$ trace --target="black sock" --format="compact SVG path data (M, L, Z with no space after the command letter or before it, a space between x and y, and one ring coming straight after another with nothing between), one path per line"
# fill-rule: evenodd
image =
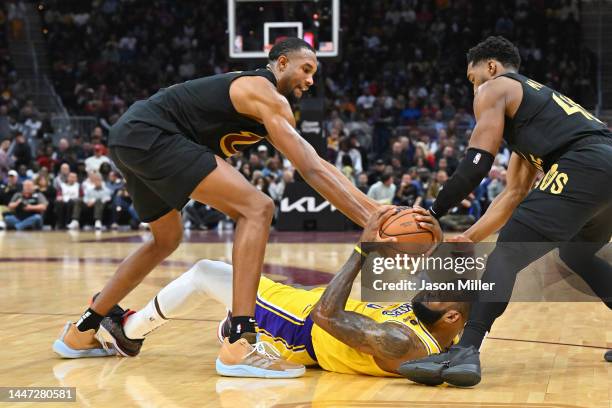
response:
M256 333L256 322L253 316L231 316L231 327L230 331L229 342L232 343L240 339L243 333Z
M101 320L105 317L100 315L94 311L89 307L84 313L76 324L78 330L82 332L92 329L96 330L99 328Z
M474 346L478 350L480 347L488 330L487 331L486 325L482 323L477 321L473 321L469 320L466 324L458 345L464 347Z

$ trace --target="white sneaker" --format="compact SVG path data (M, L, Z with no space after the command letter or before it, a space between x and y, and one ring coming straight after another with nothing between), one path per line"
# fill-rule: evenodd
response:
M80 226L78 220L73 220L68 224L67 228L70 230L78 230Z
M139 225L139 229L144 230L148 230L149 228L149 224L147 223L141 222Z
M112 229L110 230L117 230L119 229L119 225L116 223L112 223L110 228Z
M102 230L102 224L101 220L96 220L95 223L95 230L99 230L98 231Z
M6 228L6 223L4 221L0 221L0 230L5 230Z

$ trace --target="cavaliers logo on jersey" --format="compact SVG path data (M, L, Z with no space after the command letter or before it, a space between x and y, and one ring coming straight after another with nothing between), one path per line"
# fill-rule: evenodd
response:
M229 133L223 136L220 140L220 148L223 153L228 157L232 156L238 152L238 146L243 145L248 145L256 143L263 139L264 137L248 131L240 131L240 133Z

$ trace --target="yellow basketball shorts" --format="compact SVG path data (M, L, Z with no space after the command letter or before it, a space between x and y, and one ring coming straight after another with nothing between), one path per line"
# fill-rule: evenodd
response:
M266 341L274 345L284 359L306 365L316 365L317 361L312 342L311 332L313 323L309 313L321 296L321 291L309 291L295 288L275 282L262 276L259 284L256 302L255 317L257 324L257 330L261 340Z

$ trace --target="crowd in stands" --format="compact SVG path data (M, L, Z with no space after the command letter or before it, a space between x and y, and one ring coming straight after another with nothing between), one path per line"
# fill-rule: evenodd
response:
M325 77L316 77L324 91L327 111L324 129L328 157L359 189L381 203L428 206L457 167L475 123L472 113L472 89L465 77L465 52L488 35L503 35L517 43L523 60L522 72L578 100L588 92L593 59L581 42L578 0L508 0L497 2L458 0L383 0L372 2L353 2L342 10L342 59L321 61ZM18 81L5 52L0 67L0 212L8 213L0 227L29 228L41 226L76 229L88 224L98 229L127 224L135 228L141 225L121 178L106 155L108 129L133 101L148 97L162 87L192 78L249 67L243 63L229 61L226 44L226 2L114 0L50 0L41 2L54 87L71 114L96 116L99 124L91 134L76 134L53 143L33 104L19 92ZM286 185L296 178L291 165L269 145L262 145L228 160L259 189L279 203ZM510 151L502 147L488 178L442 221L448 229L463 229L478 219L503 188ZM192 202L183 210L189 228L211 228L226 221L224 216L207 206Z

